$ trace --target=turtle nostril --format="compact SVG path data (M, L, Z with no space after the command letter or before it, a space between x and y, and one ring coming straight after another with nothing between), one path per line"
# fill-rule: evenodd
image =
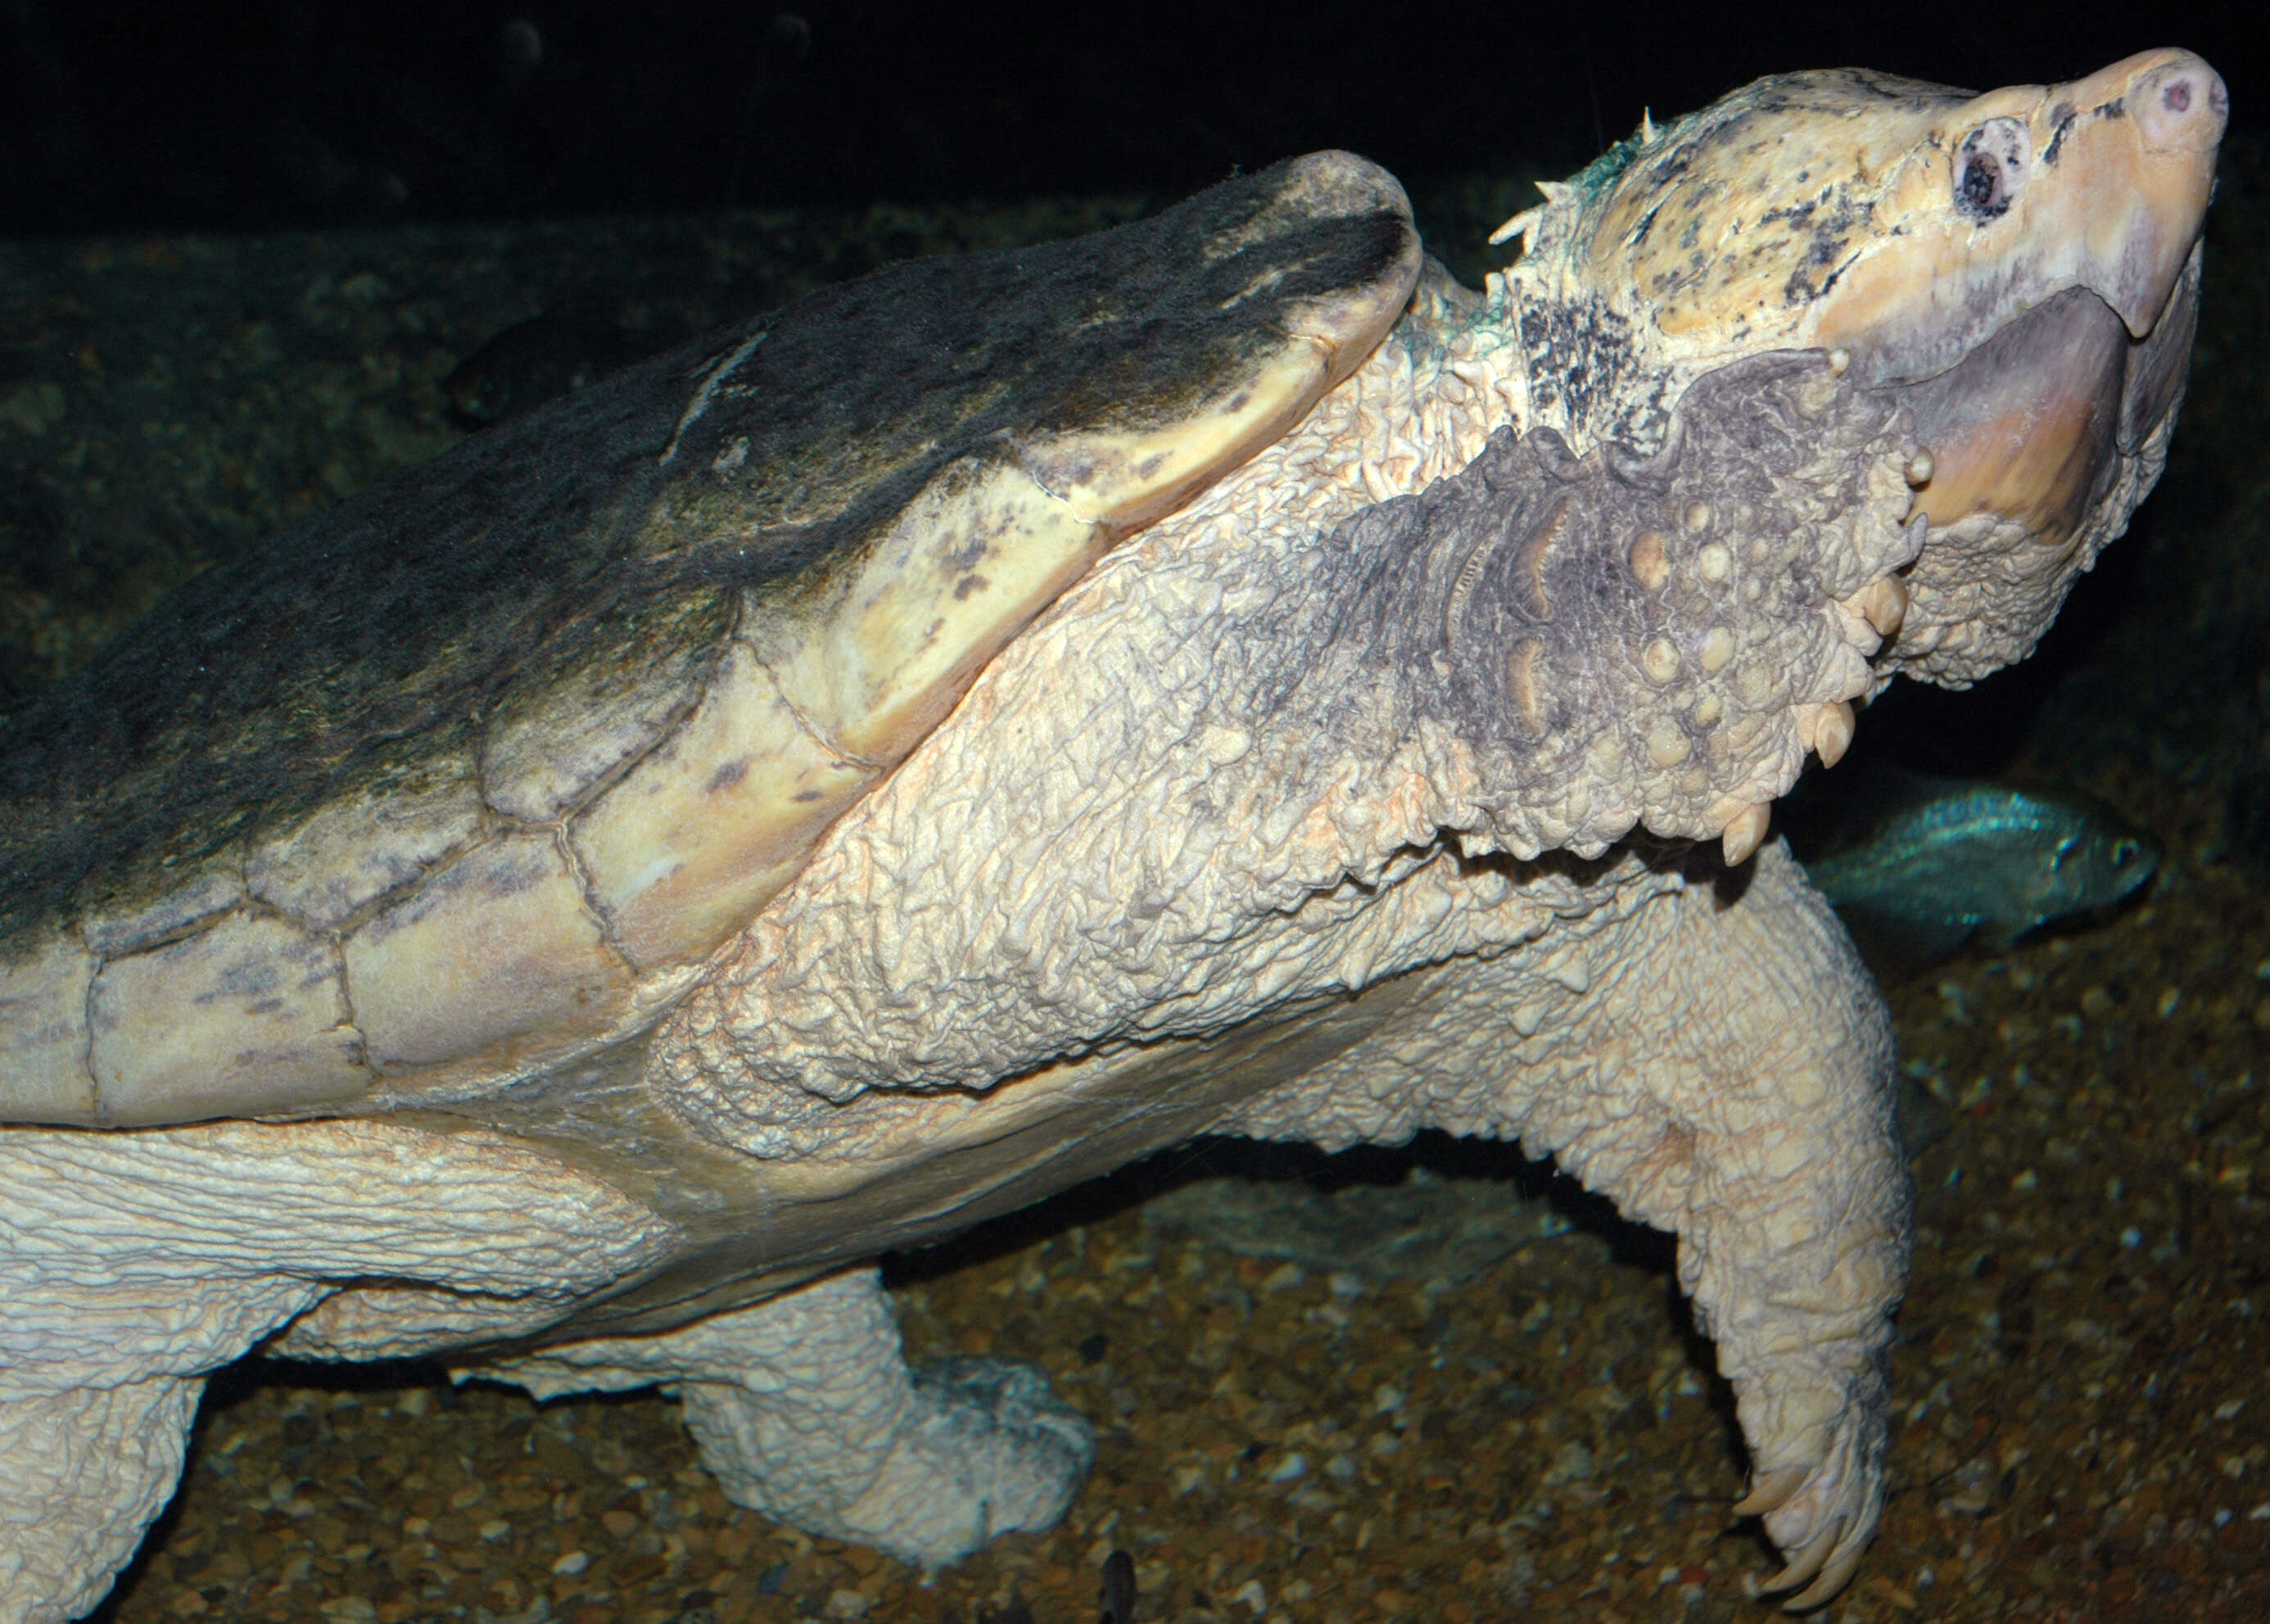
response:
M2219 142L2228 115L2228 94L2219 76L2205 63L2195 60L2162 67L2135 85L2131 103L2149 146L2207 151Z

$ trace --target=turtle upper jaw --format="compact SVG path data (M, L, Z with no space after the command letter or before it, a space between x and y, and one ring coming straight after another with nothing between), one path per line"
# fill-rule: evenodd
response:
M1940 111L1925 137L1903 151L1878 197L1886 219L1898 225L1839 271L1812 311L1810 342L1848 351L1864 379L1879 382L1918 381L1954 365L2007 323L2070 288L2086 287L2118 315L2132 337L2144 339L2157 324L2199 241L2228 109L2228 94L2217 73L2192 52L2170 49L2140 54L2067 85L2006 87Z
M2216 156L2229 117L2228 94L2222 78L2203 60L2187 51L2147 53L2081 82L2076 93L2092 86L2118 91L2112 100L2126 107L2131 132L2125 145L2110 142L2078 154L2098 166L2096 187L2127 185L2128 219L2107 211L2081 236L2087 256L2081 280L2118 311L2133 337L2141 340L2155 330L2196 244L2212 189ZM2078 109L2061 115L2072 122L2081 118Z

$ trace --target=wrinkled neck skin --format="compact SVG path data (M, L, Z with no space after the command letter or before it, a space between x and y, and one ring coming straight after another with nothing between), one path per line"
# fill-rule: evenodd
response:
M2031 652L2075 578L2120 531L2162 466L2194 328L2200 234L2229 103L2220 77L2191 52L2145 51L2070 84L2010 86L1980 95L1851 69L1768 77L1665 126L1650 122L1501 231L1524 239L1524 256L1487 285L1491 321L1519 337L1525 425L1554 426L1581 450L1612 441L1652 449L1688 389L1729 361L1777 349L1839 354L1857 382L1903 400L1926 457L1914 503L1931 536L1910 576L1904 622L1880 667L1960 687Z
M1665 839L1708 839L1789 790L1828 712L1870 692L1879 634L1850 603L1914 559L1925 530L1908 521L1909 416L1897 400L1842 382L1820 355L1782 354L1733 362L1694 386L1649 456L1610 444L1581 457L1551 428L1517 434L1511 413L1466 466L1419 493L1372 506L1287 560L1301 580L1244 641L1274 654L1280 668L1252 688L1256 723L1286 745L1270 770L1282 784L1324 776L1398 814L1378 831L1397 844L1422 843L1436 830L1458 831L1465 848L1530 857L1555 848L1595 858L1637 827Z

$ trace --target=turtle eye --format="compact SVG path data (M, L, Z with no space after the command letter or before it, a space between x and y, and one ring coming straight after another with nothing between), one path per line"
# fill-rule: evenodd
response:
M2124 837L2115 842L2111 852L2111 860L2115 869L2123 869L2133 864L2140 854L2140 843L2134 839Z
M1958 210L1978 222L1989 221L2003 215L2022 189L2026 181L2029 145L2028 125L2014 117L1989 120L1965 137L1956 151L1954 167L1954 199Z

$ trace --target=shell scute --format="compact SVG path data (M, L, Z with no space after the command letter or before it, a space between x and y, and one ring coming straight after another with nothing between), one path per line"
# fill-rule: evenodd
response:
M96 960L76 934L57 931L0 965L0 1094L29 1121L93 1122L97 1116L94 1082L87 1064L89 1041L86 1024L89 993Z
M710 587L651 601L630 603L617 612L562 628L513 679L486 715L480 773L481 792L489 805L509 816L530 822L552 822L582 805L606 779L653 747L699 700L734 619L733 594Z
M433 1086L486 1072L493 1050L506 1049L523 1062L568 1049L607 1029L632 998L631 971L606 941L554 834L519 834L493 841L443 868L427 885L370 921L344 945L346 983L369 1060L384 1072L419 1070L407 1086Z
M712 948L800 869L812 840L879 776L880 768L835 749L807 727L754 650L738 641L731 647L701 705L672 736L570 826L569 840L588 879L593 901L625 956L643 971Z
M145 952L108 960L93 977L89 1005L90 1058L99 1116L106 1125L130 1125L360 1097L371 1080L348 1012L334 943L285 920L239 912L206 931Z
M252 897L320 931L337 930L385 895L412 884L456 850L470 846L482 832L483 812L479 784L468 739L464 748L421 755L394 771L382 771L347 794L322 806L299 824L256 845L246 864L247 891Z

